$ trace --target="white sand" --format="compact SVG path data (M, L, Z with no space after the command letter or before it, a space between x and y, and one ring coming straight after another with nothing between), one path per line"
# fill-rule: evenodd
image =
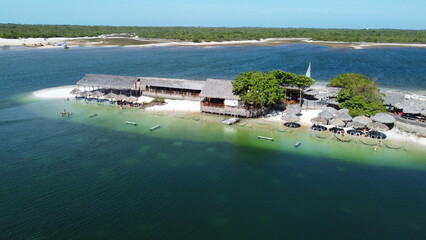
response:
M154 111L161 112L166 111L171 112L169 111L184 112L201 112L200 107L200 103L199 101L179 100L170 100L166 99L166 105L149 107L144 110L149 111Z
M68 86L64 86L49 88L40 90L33 92L33 96L38 97L36 98L53 99L58 99L63 98L61 99L71 98L75 96L70 94L70 93L74 88L78 88L77 87L76 85L66 85Z

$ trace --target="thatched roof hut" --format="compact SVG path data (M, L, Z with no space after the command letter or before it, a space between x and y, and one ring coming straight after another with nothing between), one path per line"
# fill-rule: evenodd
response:
M409 103L405 106L402 108L402 110L404 113L413 114L420 114L422 111L422 106L418 104L417 104L413 101L409 101Z
M77 85L92 87L108 88L115 89L134 89L136 83L138 79L138 77L132 76L119 76L115 75L95 74L86 74L84 78L77 82Z
M329 120L335 117L334 116L334 115L328 111L325 110L323 111L318 114L318 116L323 118L327 120Z
M130 96L126 98L126 102L130 102L134 103L138 101L138 98L134 96Z
M201 97L212 98L226 99L233 100L238 100L240 99L238 95L233 94L233 88L232 81L228 80L208 79L205 84L200 94Z
M366 125L373 122L371 119L365 116L359 116L355 117L351 120L354 122L358 122L363 124Z
M77 95L81 93L83 91L79 90L81 89L75 88L70 92L70 94L75 95Z
M284 116L283 115L282 120L283 120L287 122L299 122L300 120L300 118L294 114L288 114Z
M339 119L335 118L333 119L329 122L329 125L333 125L337 127L341 127L345 126L345 122Z
M326 92L327 90L327 97L337 97L338 93L340 92L341 88L333 87L327 87Z
M333 114L334 115L336 115L338 113L337 109L336 109L332 107L327 107L323 110L326 111L327 111Z
M115 94L111 92L111 93L106 94L104 97L104 98L109 99L115 99L117 96L117 94Z
M383 97L385 106L386 105L390 105L394 106L399 102L403 102L405 99L405 94L401 92L393 91L386 91L384 92L383 93Z
M374 121L386 124L391 124L395 122L395 118L392 116L386 113L378 113L373 116L370 118Z
M311 88L305 91L304 92L305 95L311 96L315 96L319 94L320 93L316 90Z
M340 112L341 113L337 113L336 118L345 122L351 121L352 119L352 118L348 113Z
M377 131L388 131L389 129L389 127L382 123L378 122L373 122L375 123L371 123L367 124L367 127L372 130Z
M359 122L349 122L348 125L348 127L359 128L363 128L367 125Z
M311 123L319 125L325 125L327 124L327 120L321 117L314 117L316 118L312 118L310 121Z
M337 114L341 113L345 113L349 114L350 110L349 112L349 109L345 108L341 108L343 109L339 109L337 112L339 113Z

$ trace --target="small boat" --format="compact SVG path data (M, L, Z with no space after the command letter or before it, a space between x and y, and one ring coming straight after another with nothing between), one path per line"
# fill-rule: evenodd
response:
M300 146L302 144L300 142L296 142L294 145L296 148Z
M309 63L309 65L307 71L305 75L306 76L310 78L311 76L311 63Z
M88 117L91 118L98 116L97 115L97 114L93 114Z
M239 120L239 118L233 117L235 118L230 118L222 121L222 123L227 125L231 125L238 122Z
M260 139L272 141L274 141L274 139L269 137L261 136L256 137L259 139Z
M151 127L150 130L151 131L155 130L161 127L159 126L161 125L158 125Z
M67 46L67 41L64 41L63 45L64 47L64 49L69 49L68 44Z
M136 122L126 121L125 120L125 124L137 126L137 123Z

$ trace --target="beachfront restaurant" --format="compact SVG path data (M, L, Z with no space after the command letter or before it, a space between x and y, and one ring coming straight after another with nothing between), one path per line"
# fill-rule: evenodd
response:
M92 91L96 89L103 91L105 93L113 92L119 94L124 94L130 96L141 96L141 91L140 87L137 83L138 77L130 76L107 75L103 74L86 74L83 78L76 83L79 88L81 87L85 90Z
M142 89L142 95L152 97L160 97L168 99L183 100L202 101L200 94L206 82L205 81L193 80L178 79L164 78L144 77L140 77L137 81L137 85Z
M200 94L202 98L201 105L201 111L207 113L208 113L237 116L244 117L255 117L266 114L269 109L267 108L262 108L251 106L241 104L239 96L233 94L233 88L232 81L230 80L208 79L205 84Z

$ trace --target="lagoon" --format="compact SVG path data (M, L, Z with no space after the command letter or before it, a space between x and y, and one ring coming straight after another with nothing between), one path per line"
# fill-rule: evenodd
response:
M162 48L133 49L127 48L77 48L66 51L59 49L13 49L0 51L0 75L3 85L0 113L0 239L284 239L424 239L426 219L421 213L426 211L426 163L423 148L409 145L407 152L387 149L374 153L370 147L358 143L342 143L310 137L307 128L284 133L274 130L275 126L256 124L256 119L246 126L223 126L220 116L206 115L196 122L198 115L181 112L147 112L136 109L121 110L111 105L59 100L39 100L32 97L30 92L44 88L76 83L85 73L96 73L187 78L191 79L230 78L245 70L267 70L278 68L303 74L309 61L313 63L313 77L324 81L341 71L357 71L373 77L376 72L381 86L425 90L424 77L419 69L425 69L425 49L392 48L355 50L347 49L332 49L320 46L296 44L274 47ZM64 107L74 113L70 118L63 118L58 114ZM257 140L258 135L272 136L277 140L273 142ZM123 124L126 120L138 122L138 127ZM161 128L152 132L148 128L160 123ZM299 140L303 144L296 150L293 145ZM380 56L370 63L363 63L371 57ZM99 116L89 118L94 112Z

